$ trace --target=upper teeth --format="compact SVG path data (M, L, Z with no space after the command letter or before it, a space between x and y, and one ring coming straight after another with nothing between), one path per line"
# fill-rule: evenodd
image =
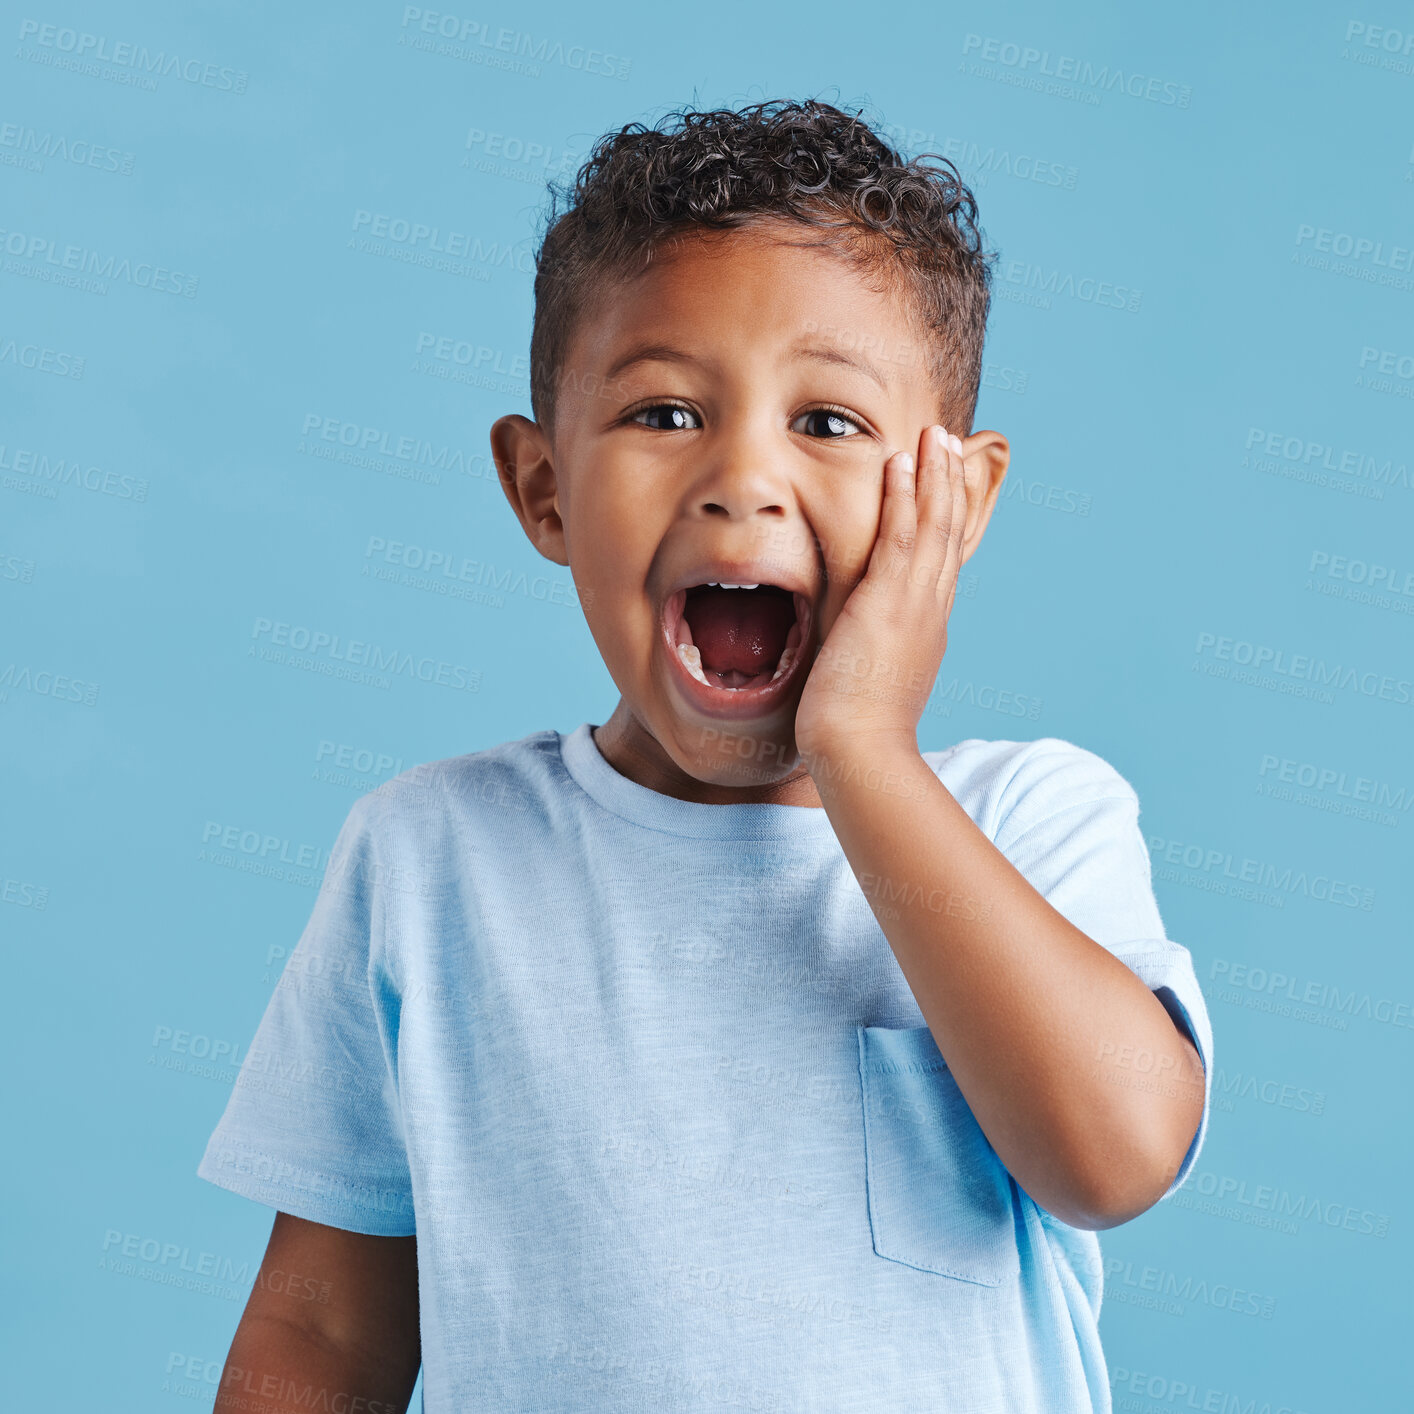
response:
M710 587L719 587L727 589L754 589L759 587L759 583L748 584L740 583L737 584L729 583L708 582Z

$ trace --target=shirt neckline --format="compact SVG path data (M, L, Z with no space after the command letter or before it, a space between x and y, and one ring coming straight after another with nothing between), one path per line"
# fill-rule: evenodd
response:
M591 734L597 724L583 723L567 734L556 731L562 762L573 780L604 809L634 824L660 832L703 839L758 841L811 842L835 837L825 808L765 803L709 804L682 800L645 787L618 772L603 756Z

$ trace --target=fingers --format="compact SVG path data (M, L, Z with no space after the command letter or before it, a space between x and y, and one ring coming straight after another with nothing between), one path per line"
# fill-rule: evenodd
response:
M866 576L878 575L884 582L909 573L917 531L917 512L915 498L915 463L911 453L897 452L886 461L884 472L884 492L880 523Z
M956 439L954 475L952 479L952 508L949 526L950 534L949 558L944 568L944 582L949 586L948 605L950 611L962 562L962 550L967 524L967 491L965 461L963 457L961 439Z
M939 528L945 533L951 505L948 496L949 469L953 439L942 426L931 426L924 429L920 439L919 466L916 489L919 528L926 534L935 536Z
M917 460L907 452L896 452L884 463L884 490L880 524L864 579L880 585L903 578L951 599L961 561L961 542L966 520L966 485L961 440L937 425L923 429Z
M966 522L966 484L961 440L938 425L925 429L920 444L920 460L916 489L917 561L912 574L918 583L951 595L961 563L961 545Z

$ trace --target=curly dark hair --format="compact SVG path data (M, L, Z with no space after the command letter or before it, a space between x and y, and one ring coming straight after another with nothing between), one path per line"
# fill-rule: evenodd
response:
M993 254L984 252L975 199L951 161L929 152L906 161L862 120L824 102L772 100L734 110L676 110L655 128L634 122L601 138L570 184L550 187L550 206L536 259L535 308L530 357L531 402L535 419L551 431L560 372L572 333L596 296L645 267L665 240L696 228L723 230L774 217L836 232L829 242L862 267L903 282L921 326L943 418L951 431L970 432L980 383Z

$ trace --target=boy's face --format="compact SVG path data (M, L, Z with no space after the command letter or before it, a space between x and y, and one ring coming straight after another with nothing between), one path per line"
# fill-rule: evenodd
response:
M871 288L871 277L830 252L784 243L820 233L774 225L681 240L659 253L644 274L617 286L578 325L563 363L552 437L522 417L501 418L491 435L506 492L532 541L550 560L570 566L591 632L623 700L595 741L616 769L645 785L688 800L820 803L795 750L794 711L815 653L867 566L880 522L885 461L897 450L917 453L921 432L941 418L920 340L898 295ZM980 432L965 440L969 517L963 559L976 547L1005 472L1007 447L998 433ZM756 590L707 588L712 583L760 585Z

